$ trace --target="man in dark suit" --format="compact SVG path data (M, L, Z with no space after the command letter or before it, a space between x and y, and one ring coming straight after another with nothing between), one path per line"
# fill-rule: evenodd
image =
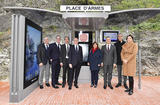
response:
M122 47L125 43L125 40L124 42L122 34L118 34L118 39L116 43L114 44L116 48L117 54L117 64L118 78L118 84L116 86L117 88L122 85L122 66L121 53ZM128 87L126 83L127 79L126 75L125 77L124 75L123 77L124 81L123 79L123 84L126 89L128 89Z
M113 88L111 84L112 76L113 67L116 67L117 57L116 53L116 49L114 45L111 44L111 40L110 37L107 37L106 40L106 45L102 46L102 50L101 48L102 54L102 61L101 65L103 66L104 74L104 89L106 89L107 85L108 82L108 86L111 88L109 89L113 89Z
M40 89L43 89L43 77L45 71L45 82L47 87L50 87L49 81L50 69L49 52L48 54L49 48L49 44L48 37L45 37L43 41L45 43L40 44L38 47L37 55L37 59L39 66L39 81Z
M70 66L69 75L69 90L73 89L72 88L72 84L73 80L74 77L74 85L77 89L78 87L78 79L82 63L83 60L82 47L78 45L78 38L74 38L74 44L75 45L71 46L69 53L69 68Z
M52 87L55 88L59 88L59 87L55 85L61 85L58 81L60 70L61 66L60 68L60 60L61 46L60 44L61 38L58 34L56 37L56 42L51 44L50 45L49 52L50 60L52 63Z
M71 45L69 43L69 37L67 36L66 35L64 39L65 41L65 45L64 43L61 47L61 51L60 62L61 67L63 67L63 77L62 88L64 88L66 83L66 75L67 75L67 83L69 79L68 80L69 77L70 76L66 74L69 74L68 72L69 70L69 53Z

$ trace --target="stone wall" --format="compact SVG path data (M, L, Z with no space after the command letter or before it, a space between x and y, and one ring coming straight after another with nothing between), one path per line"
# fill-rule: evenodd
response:
M56 10L55 5L60 5L56 3L58 2L57 1L51 0L6 0L0 0L0 49L0 80L4 80L8 79L9 75L10 63L11 43L11 12L5 12L2 7L9 6L21 6L39 8L43 8L52 10ZM142 58L142 74L145 75L149 75L153 76L160 75L160 31L153 32L149 31L139 32L138 34L134 33L135 38L137 39L137 35L140 34L142 39L141 38ZM29 16L29 14L15 11L24 15L28 18L31 19L43 27L43 37L48 36L51 43L55 41L55 36L57 35L61 35L63 39L64 35L68 35L71 34L69 27L65 25L64 21L59 17L48 17L46 16L43 21L36 21L38 17L39 19L41 15L35 14L34 14L34 18L32 18L33 16ZM119 20L126 21L123 19L115 19L118 20L113 22L109 20L105 21L108 22L103 26L105 27L111 24L111 25L122 28L128 27L134 24L134 25L139 23L153 16L147 15L143 17L139 16L137 20L135 19L130 19L135 21L132 22L134 23L129 24L128 20L127 23L123 23L118 21ZM125 38L127 34L126 30L122 30L121 33L123 33ZM151 15L155 14L157 13L153 13ZM104 28L107 29L111 29L109 28ZM136 15L140 15L142 14L138 14Z

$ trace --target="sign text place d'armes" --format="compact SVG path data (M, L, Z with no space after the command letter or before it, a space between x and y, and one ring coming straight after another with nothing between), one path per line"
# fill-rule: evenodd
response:
M61 11L111 11L111 7L108 5L61 5L60 10Z

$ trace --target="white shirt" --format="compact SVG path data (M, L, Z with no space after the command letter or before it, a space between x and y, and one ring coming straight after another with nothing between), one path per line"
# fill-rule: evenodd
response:
M74 45L76 51L76 46L78 51L79 51L79 45Z
M49 44L44 44L46 49L47 49L47 46L49 49Z
M110 51L111 44L106 44L106 48L108 51L108 46Z
M69 44L65 44L66 50L66 54L67 52L67 45L68 47L68 51L70 47L70 45ZM69 58L67 54L66 55L67 60Z
M69 49L70 47L70 45L69 44L65 44L67 50L67 45Z
M59 49L61 48L60 43L59 45L56 41L56 45L60 48Z

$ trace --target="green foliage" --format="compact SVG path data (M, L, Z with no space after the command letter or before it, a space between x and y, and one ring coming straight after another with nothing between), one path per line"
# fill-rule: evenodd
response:
M93 5L97 4L96 0L65 0L61 3L63 4L68 5ZM104 0L100 0L102 1Z
M159 8L160 6L160 0L120 0L122 1L115 5L112 5L112 9L115 10L131 9L136 8ZM111 0L113 1L115 0Z
M113 30L120 30L121 28L117 26L114 26L110 25L109 26L102 28L106 30L106 29Z
M0 36L4 34L4 32L0 32Z
M49 29L53 30L53 32L56 32L57 27L53 25L49 26Z
M0 39L1 37L2 35L3 37L4 32L0 32Z
M159 8L160 6L160 0L65 0L61 1L62 4L71 5L87 5L85 4L92 5L111 5L112 7L112 11L119 10L127 9L140 8Z
M160 6L160 0L54 0L56 4L55 10L59 10L59 7L61 4L66 5L111 5L112 9L112 11L119 10L129 9L138 8L159 8Z
M148 20L141 23L135 26L130 27L130 30L133 31L138 31L136 30L141 31L148 31L146 30L153 31L159 31L160 29L160 15L156 15L158 16L148 19Z

